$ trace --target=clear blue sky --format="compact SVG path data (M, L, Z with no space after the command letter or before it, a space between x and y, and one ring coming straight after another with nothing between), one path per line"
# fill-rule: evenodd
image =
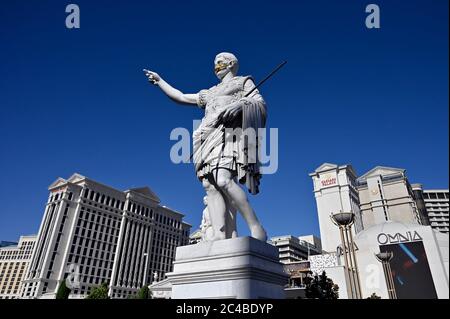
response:
M420 182L427 188L447 188L449 175L448 36L448 0L372 1L381 7L381 30L368 30L364 26L366 1L161 1L75 1L81 8L81 30L65 29L65 7L70 1L28 1L6 0L0 8L0 165L2 169L0 181L0 240L16 240L22 234L36 233L42 217L50 183L60 176L66 178L77 172L119 189L148 185L161 197L162 203L186 214L186 220L197 227L201 218L203 190L196 178L192 165L174 165L169 159L170 131L176 127L192 127L192 119L201 119L202 110L176 106L156 88L149 85L141 71L143 67L154 70L183 91L196 92L217 83L212 71L214 55L221 51L232 51L240 58L241 74L251 74L258 80L283 60L288 60L287 66L261 89L269 108L268 126L279 128L279 169L276 175L263 176L260 195L250 198L269 235L319 233L310 172L324 162L351 163L359 175L377 165L405 168L411 182ZM240 231L247 233L241 219Z

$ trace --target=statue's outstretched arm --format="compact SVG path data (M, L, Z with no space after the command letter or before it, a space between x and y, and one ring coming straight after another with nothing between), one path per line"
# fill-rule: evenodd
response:
M169 98L178 103L182 104L193 105L197 105L198 98L198 94L185 94L178 90L174 88L164 80L155 72L144 69L144 72L150 82L155 85L159 87Z

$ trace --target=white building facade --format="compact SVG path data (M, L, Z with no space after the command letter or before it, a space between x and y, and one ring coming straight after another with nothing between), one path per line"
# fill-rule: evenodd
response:
M21 236L18 243L14 245L0 248L0 299L15 299L20 298L20 295L22 286L22 282L26 275L31 260L32 254L36 240L35 234L30 236Z
M423 224L423 219L416 203L412 188L406 176L404 169L377 166L357 179L357 186L360 202L360 212L362 221L363 229L389 221L417 224Z
M113 298L125 298L136 293L141 287L150 283L154 275L163 279L166 273L171 271L176 247L187 244L191 226L182 220L184 215L160 205L160 200L148 187L132 189L124 192L102 184L75 173L67 180L59 178L49 188L50 194L39 230L38 237L29 270L22 291L22 298L54 298L61 282L66 279L66 284L71 290L70 298L83 298L89 293L90 289L103 283L107 283L109 287L109 295Z
M359 198L356 186L356 174L350 165L339 166L334 164L324 163L309 175L313 181L314 195L316 200L320 230L320 237L323 251L331 252L335 251L340 242L340 236L339 231L330 218L331 213L337 213L340 211L353 211L356 216L356 222L355 224L357 232L362 229L362 224L359 211Z

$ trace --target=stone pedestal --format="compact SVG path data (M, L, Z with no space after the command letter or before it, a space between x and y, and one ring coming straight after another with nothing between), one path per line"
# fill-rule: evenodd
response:
M240 237L231 239L209 242L201 242L197 244L177 248L173 271L167 275L172 287L172 299L212 298L255 299L261 298L285 299L284 288L288 281L288 277L279 261L277 248L269 244L250 237Z

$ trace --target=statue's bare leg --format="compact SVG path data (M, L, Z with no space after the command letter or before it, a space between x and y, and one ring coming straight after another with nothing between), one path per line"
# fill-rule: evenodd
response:
M208 209L209 214L212 228L213 232L211 240L220 240L226 238L225 229L225 220L226 204L224 199L219 189L216 188L207 178L203 178L202 183L207 195Z
M228 195L236 207L240 212L247 223L250 229L252 237L263 241L267 241L267 235L256 216L256 215L250 204L244 191L234 180L231 171L224 169L219 168L218 171L213 174L216 179L216 183L218 187ZM208 202L209 204L209 197Z
M235 208L235 204L232 200L226 193L222 193L225 200L226 206L225 220L226 232L226 238L234 238L238 237L237 234L236 220L237 216L237 209Z

